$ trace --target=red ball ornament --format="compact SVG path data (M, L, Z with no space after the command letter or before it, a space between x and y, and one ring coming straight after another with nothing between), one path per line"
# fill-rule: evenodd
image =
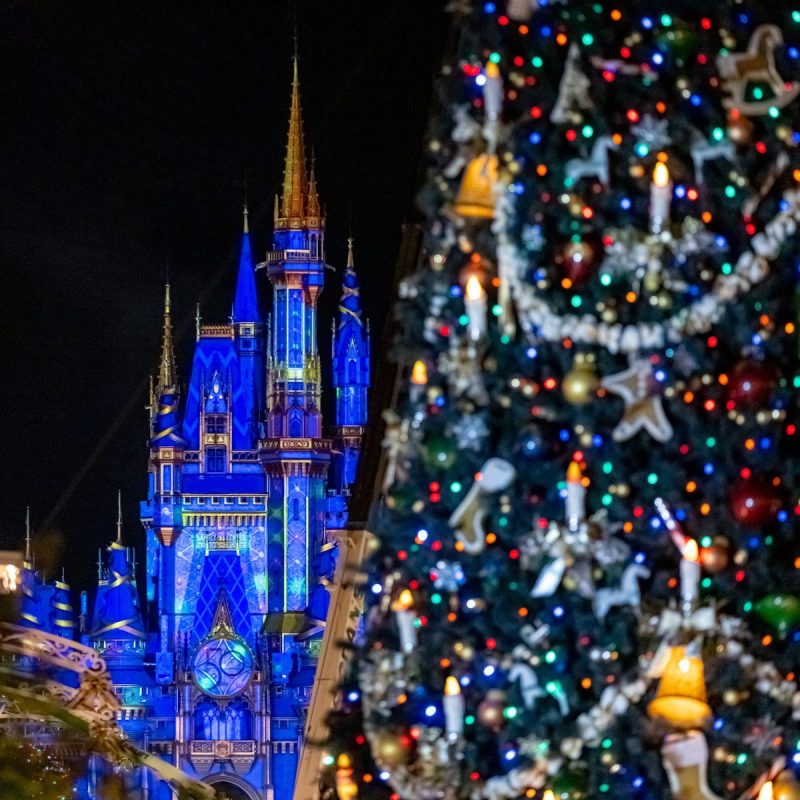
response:
M746 359L737 363L731 373L728 386L728 399L738 407L748 409L752 409L763 406L770 398L775 388L777 381L777 374L773 365L766 362L750 359Z
M602 243L597 236L589 236L575 240L571 240L562 245L556 255L555 260L560 269L563 278L569 279L573 287L581 286L587 282L594 274L601 260L603 253Z
M730 510L736 520L749 527L758 527L771 521L780 509L782 505L782 494L779 486L775 486L771 481L763 478L756 478L746 479L740 478L734 484L731 490L729 501Z

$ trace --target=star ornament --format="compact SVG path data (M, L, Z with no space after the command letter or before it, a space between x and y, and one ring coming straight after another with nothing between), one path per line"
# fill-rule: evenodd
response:
M641 430L646 431L651 437L660 442L667 442L673 436L673 429L664 411L658 382L654 378L651 365L647 359L636 359L627 370L604 378L602 384L606 390L622 398L625 405L622 418L613 432L613 438L617 441L628 441Z

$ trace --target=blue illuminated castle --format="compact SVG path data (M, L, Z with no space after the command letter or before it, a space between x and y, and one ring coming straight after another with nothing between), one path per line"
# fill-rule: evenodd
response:
M326 585L336 562L335 530L344 526L365 423L370 364L369 335L362 315L351 241L333 339L333 379L336 421L328 439L323 433L321 401L323 370L318 352L318 303L325 279L325 218L321 210L313 167L306 164L296 60L282 193L276 200L272 249L258 273L253 263L246 208L232 316L226 324L198 325L190 378L184 389L178 378L174 354L169 285L166 291L160 364L152 396L148 493L140 508L147 544L146 606L136 584L131 551L124 545L121 521L99 569L99 582L91 615L83 602L84 636L107 659L123 709L122 723L132 740L208 783L231 800L290 800L329 600ZM62 625L51 609L69 593L39 584L27 561L23 613L28 624L44 627ZM169 800L172 791L143 770L133 770L130 798ZM257 281L265 274L272 288L272 312L264 315L258 299ZM94 798L100 775L90 775L83 796Z

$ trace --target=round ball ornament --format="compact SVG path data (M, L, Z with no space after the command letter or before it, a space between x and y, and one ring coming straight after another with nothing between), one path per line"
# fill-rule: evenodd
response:
M800 784L791 769L780 772L773 782L773 800L800 800Z
M417 495L409 485L399 483L392 487L386 501L388 507L393 510L401 514L406 514L412 512L414 503L417 499Z
M561 246L555 256L555 261L560 270L562 277L570 280L573 287L581 286L591 279L602 259L603 253L602 243L597 236L587 236L568 241Z
M713 538L712 543L707 547L702 548L700 555L700 559L704 570L710 574L716 574L721 572L726 569L730 561L730 541L725 536L718 536Z
M658 41L664 50L672 54L674 58L681 62L688 58L697 45L697 35L693 27L683 24L677 23L659 36Z
M739 111L736 109L731 109L728 114L727 125L729 139L738 145L745 144L749 142L752 136L754 127L753 123Z
M422 453L423 459L429 468L435 470L447 470L455 464L457 456L457 443L454 439L443 434L433 433L425 439L422 445Z
M793 595L778 593L767 595L756 602L753 608L759 617L777 630L783 637L795 625L800 621L800 599Z
M550 786L556 797L562 800L583 800L588 797L589 783L589 777L586 769L578 764L567 764L558 774L553 780Z
M562 392L566 400L573 405L580 406L589 403L593 398L600 384L596 369L594 357L592 354L586 354L578 353L571 368L564 376L562 380Z
M480 723L491 730L496 731L500 730L503 726L504 720L503 712L505 703L505 694L501 690L493 689L487 692L486 696L477 707L477 717Z
M372 754L378 763L391 769L405 764L409 761L411 739L407 735L389 731L383 731L370 739Z
M728 386L728 400L740 408L751 409L761 407L768 401L775 389L777 381L776 369L767 362L751 359L746 359L737 363L731 373Z
M547 442L539 425L534 422L523 427L518 434L514 447L515 451L520 457L531 460L537 460L544 457L548 454Z
M771 521L782 507L782 497L779 488L770 481L763 478L739 478L733 485L729 498L729 506L732 514L737 521L750 527L758 527Z

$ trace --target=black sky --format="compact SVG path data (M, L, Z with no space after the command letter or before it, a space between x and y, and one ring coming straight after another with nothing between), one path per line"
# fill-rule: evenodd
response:
M242 180L246 175L257 256L263 257L271 227L272 198L279 184L288 110L294 5L299 35L301 81L307 140L315 145L320 192L328 211L328 261L341 268L351 219L365 304L377 333L387 312L391 276L402 222L413 214L413 194L419 183L423 132L447 24L439 0L299 0L295 2L65 2L0 2L0 100L4 118L0 128L0 382L4 412L0 469L0 549L20 543L25 506L30 504L35 528L63 530L68 577L75 587L89 583L97 550L114 533L116 488L123 490L127 541L142 545L137 504L145 495L147 377L157 362L163 282L168 271L172 285L183 380L187 379L197 299L207 321L223 320L229 314L241 218ZM337 297L333 278L324 297L322 330L326 330Z

